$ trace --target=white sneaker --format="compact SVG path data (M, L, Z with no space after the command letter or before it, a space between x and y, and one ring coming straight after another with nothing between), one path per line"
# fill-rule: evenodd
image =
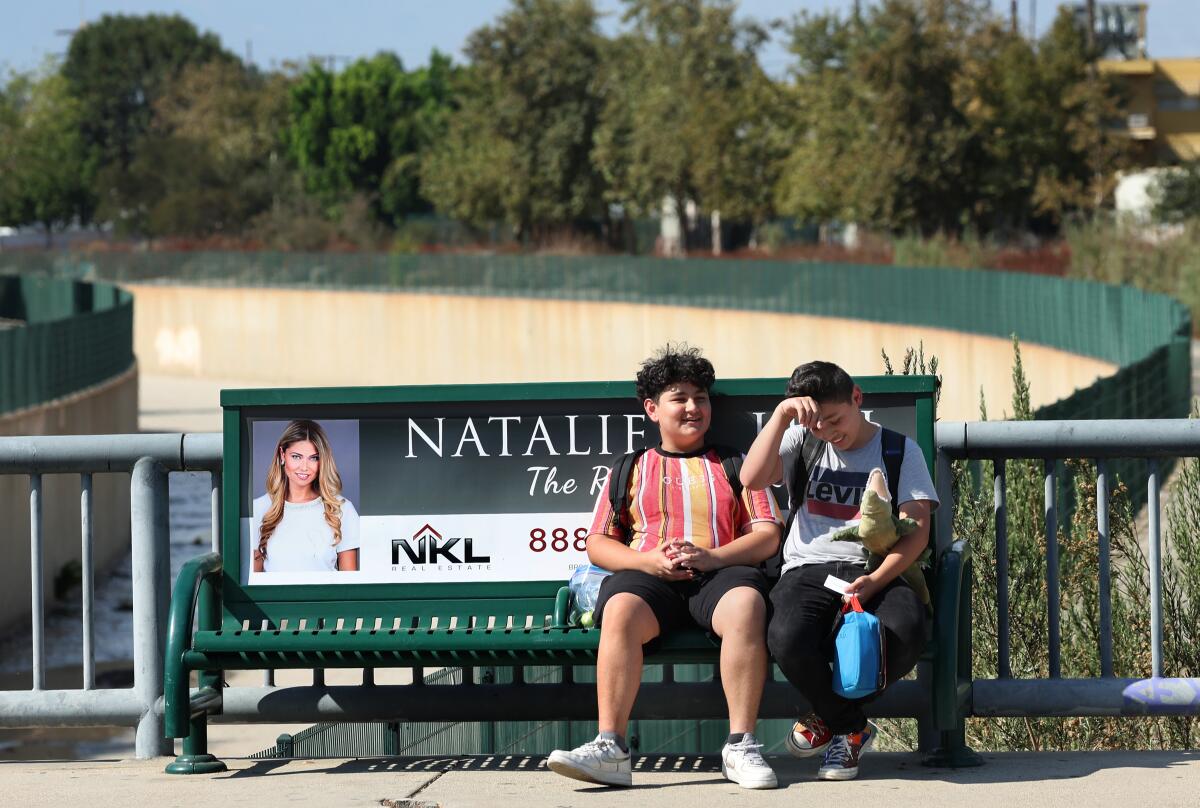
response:
M726 778L743 787L751 789L771 789L777 787L777 779L774 772L761 755L762 744L757 741L753 734L747 733L740 742L725 745L722 750L722 773Z
M629 752L623 751L611 740L598 737L594 740L586 743L571 751L557 750L551 752L547 759L547 766L556 773L570 778L603 785L628 786L632 785L631 768L631 757Z

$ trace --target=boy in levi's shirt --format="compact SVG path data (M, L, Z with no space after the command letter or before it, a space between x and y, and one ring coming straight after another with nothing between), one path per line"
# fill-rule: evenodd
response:
M858 776L860 756L870 747L876 731L864 713L864 700L848 700L834 692L830 666L833 655L833 632L845 598L823 585L828 575L850 582L846 592L857 595L864 609L878 617L884 638L886 686L906 675L915 665L925 643L927 611L920 597L900 575L918 559L928 543L930 514L939 502L920 447L908 437L891 433L901 456L896 479L888 486L896 492L899 516L915 520L918 528L899 539L876 569L867 571L867 551L860 543L832 540L835 533L862 520L859 505L875 469L884 475L884 428L868 420L861 409L863 392L843 369L829 362L815 361L796 367L788 383L786 396L763 427L746 456L740 477L746 486L768 485L783 479L792 493L807 436L816 438L805 496L790 499L803 501L784 540L782 574L771 594L773 609L767 642L782 672L812 706L812 714L802 716L785 739L785 746L794 757L824 756L817 777L824 780L848 780Z
M615 513L607 484L598 497L587 547L590 562L614 572L601 585L594 617L602 629L597 661L598 737L573 750L555 750L548 758L548 768L567 777L607 785L631 785L631 758L624 736L641 678L644 647L679 626L695 624L721 638L720 667L730 718L730 735L722 750L722 770L727 778L747 788L775 788L776 776L763 759L754 732L768 662L765 638L767 581L757 565L777 552L782 525L771 492L746 488L736 497L717 451L705 442L711 419L709 391L715 380L713 366L694 348L668 346L643 364L637 376L637 394L649 418L658 425L662 444L639 455L628 478L628 509Z

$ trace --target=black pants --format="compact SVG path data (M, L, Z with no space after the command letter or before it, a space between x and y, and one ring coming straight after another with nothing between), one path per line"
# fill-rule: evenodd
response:
M879 694L860 700L849 701L833 692L831 666L834 649L834 630L842 604L842 596L823 586L828 574L850 582L866 572L861 565L840 562L804 566L787 571L771 592L773 613L768 630L768 647L788 681L809 701L813 710L836 735L861 731L867 725L863 705ZM923 649L926 639L927 611L917 594L898 577L863 607L879 619L884 635L887 686L913 669Z

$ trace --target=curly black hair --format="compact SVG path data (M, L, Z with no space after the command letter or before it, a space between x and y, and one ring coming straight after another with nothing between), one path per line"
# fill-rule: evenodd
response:
M636 378L636 392L639 402L649 399L657 401L661 393L670 386L682 382L688 382L708 392L716 381L713 364L703 356L700 350L683 343L673 345L668 343L651 357L643 362Z
M832 402L839 403L851 401L854 389L854 381L842 368L835 364L823 361L812 361L799 366L793 371L786 388L785 397L807 396L820 403Z

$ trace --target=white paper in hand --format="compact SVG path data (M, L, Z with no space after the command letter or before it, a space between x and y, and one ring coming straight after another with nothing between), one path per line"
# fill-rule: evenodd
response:
M851 582L829 575L824 582L825 587L839 594L844 595Z

